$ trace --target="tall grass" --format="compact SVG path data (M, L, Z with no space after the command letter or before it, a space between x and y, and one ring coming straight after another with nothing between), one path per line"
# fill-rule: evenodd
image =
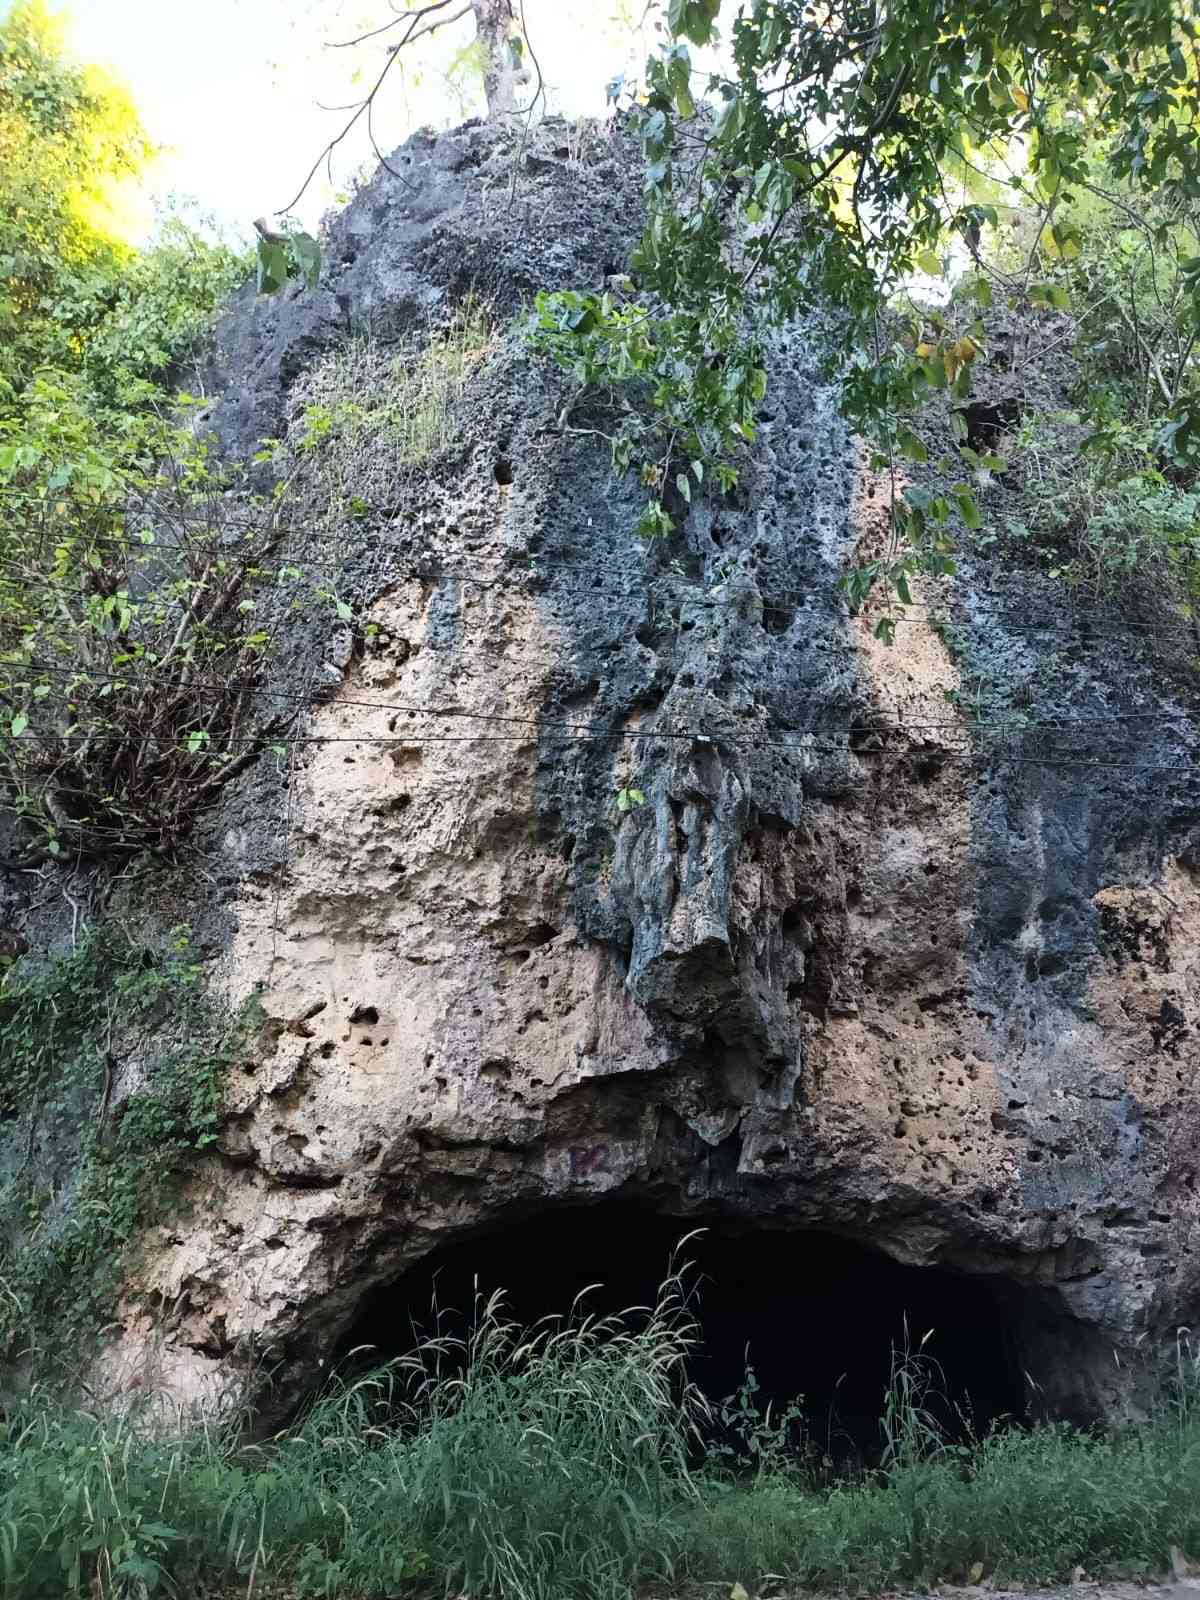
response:
M669 1284L655 1307L635 1318L597 1320L581 1315L524 1330L506 1322L496 1301L483 1306L468 1340L429 1340L412 1356L327 1393L297 1426L264 1448L240 1448L233 1426L164 1433L161 1419L68 1414L32 1400L10 1413L0 1443L0 1594L28 1600L236 1586L259 1593L283 1583L291 1595L390 1595L418 1582L453 1593L504 1594L518 1600L626 1595L638 1576L671 1577L680 1501L695 1495L687 1465L700 1403L682 1374L693 1331L675 1284Z
M900 1358L882 1420L880 1467L852 1478L819 1485L784 1449L759 1449L752 1474L703 1457L704 1403L686 1383L685 1361L696 1333L674 1280L654 1308L616 1319L591 1320L580 1314L527 1331L507 1323L497 1301L485 1304L466 1340L431 1339L409 1358L329 1390L294 1427L264 1446L245 1446L234 1423L169 1430L161 1415L71 1413L38 1394L10 1408L0 1429L0 1593L6 1600L215 1595L368 1597L466 1594L528 1600L615 1600L648 1583L676 1596L693 1584L740 1581L753 1592L771 1577L790 1585L872 1590L987 1574L1001 1581L1059 1581L1073 1570L1162 1570L1172 1545L1200 1551L1200 1412L1189 1380L1144 1427L1101 1435L1048 1427L953 1443L937 1427L929 1401L936 1370L918 1355ZM765 1426L754 1437L785 1439Z
M700 1505L683 1509L681 1575L699 1580L728 1573L753 1586L768 1575L796 1587L867 1591L991 1577L1000 1583L1061 1583L1079 1566L1091 1575L1143 1576L1165 1571L1172 1546L1200 1551L1200 1393L1195 1362L1182 1353L1176 1382L1148 1422L1106 1431L1081 1431L1062 1425L999 1428L982 1439L947 1434L939 1422L938 1366L919 1352L897 1354L880 1421L880 1468L821 1486L774 1457L751 1478L700 1476Z

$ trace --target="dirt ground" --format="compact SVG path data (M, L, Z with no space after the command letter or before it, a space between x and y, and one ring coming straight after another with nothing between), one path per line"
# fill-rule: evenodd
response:
M945 1600L1200 1600L1200 1579L1166 1580L1158 1582L1094 1581L1083 1579L1066 1587L1033 1590L993 1587L986 1583L973 1586L939 1585L934 1592ZM899 1596L888 1596L885 1600L902 1600Z

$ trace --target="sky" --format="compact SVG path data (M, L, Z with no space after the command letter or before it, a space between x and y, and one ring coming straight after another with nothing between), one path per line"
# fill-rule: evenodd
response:
M51 7L67 13L74 50L79 59L105 65L130 89L152 139L167 147L151 177L151 188L193 201L229 234L247 236L254 217L287 207L324 145L345 119L319 107L353 101L384 63L390 35L347 50L330 46L387 20L404 0L71 0ZM631 26L646 11L645 0L523 0L527 29L548 85L550 108L574 115L603 113L606 82L623 69L636 71L654 38L650 26ZM421 124L449 125L480 109L455 92L445 75L475 32L469 16L436 36L407 67L402 85L394 71L378 104L375 135L385 153ZM294 212L311 227L371 156L366 135L346 142L331 183L322 173Z

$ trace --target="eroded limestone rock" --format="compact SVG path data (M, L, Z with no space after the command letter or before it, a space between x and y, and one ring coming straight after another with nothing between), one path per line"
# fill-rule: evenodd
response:
M1196 1034L1200 928L1195 786L1159 778L1188 719L1143 723L1135 763L1083 772L1031 761L1029 741L979 747L951 696L965 688L928 610L935 599L1009 680L1036 655L1020 600L1008 615L988 599L995 576L971 562L940 598L927 590L888 648L842 604L836 578L879 534L883 486L869 481L819 371L819 329L779 336L761 439L735 498L696 504L670 548L633 542L638 488L610 477L604 441L560 427L565 388L503 332L470 387L458 441L356 535L373 560L365 611L379 635L336 658L341 683L315 702L286 770L259 774L221 813L210 856L227 887L230 936L219 979L233 1000L261 987L267 1032L236 1081L219 1154L196 1182L193 1213L152 1240L113 1369L196 1395L232 1382L250 1358L276 1364L276 1406L308 1384L367 1293L445 1242L540 1208L636 1197L679 1217L731 1214L846 1235L912 1263L940 1263L1037 1287L1014 1337L1049 1406L1111 1405L1136 1355L1160 1349L1196 1305ZM289 380L355 316L404 332L473 283L505 314L539 284L593 283L621 268L637 222L636 174L618 144L597 135L580 161L550 125L510 201L511 157L484 128L406 147L403 185L382 173L336 225L320 295L237 310L222 333L225 395L214 422L231 449L277 428ZM1095 714L1114 704L1178 711L1151 660L1108 635L1072 647L1071 751L1103 755ZM615 794L633 785L647 801L621 813Z

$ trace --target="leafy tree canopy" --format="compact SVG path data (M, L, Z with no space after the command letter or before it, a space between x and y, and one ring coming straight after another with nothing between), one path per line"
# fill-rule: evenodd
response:
M120 208L123 184L142 170L152 152L129 96L97 69L76 67L65 55L61 23L48 12L43 0L19 0L0 26L0 345L5 379L14 382L26 362L55 358L77 365L86 324L95 320L94 296L133 255L121 236Z
M1193 0L752 0L729 6L728 67L698 84L688 49L716 43L721 0L669 0L670 42L648 68L647 89L632 109L645 153L649 220L634 260L636 279L624 293L541 296L533 338L587 387L639 384L651 407L630 404L613 448L618 466L639 459L650 494L640 531L667 533L695 483L715 471L726 486L735 482L738 445L752 439L766 381L759 340L767 324L818 307L839 312L845 408L888 459L923 448L904 419L929 390L965 392L987 336L981 319L945 338L896 324L896 300L916 272L941 273L950 249L982 266L979 241L1000 219L985 182L1003 168L1005 194L1036 214L1032 245L1019 284L1023 303L1065 309L1071 302L1054 269L1079 253L1073 211L1082 192L1099 181L1119 195L1154 198L1162 228L1175 228L1200 197L1200 76ZM1200 451L1200 401L1189 369L1170 395L1172 451ZM1181 262L1180 316L1200 331L1200 262L1192 235ZM962 278L982 317L992 302L993 280L983 271ZM976 515L969 487L959 500L968 522ZM974 196L954 175L979 177Z
M43 460L60 472L85 455L98 455L114 466L129 453L138 420L161 402L160 382L208 322L216 305L244 269L230 250L208 244L179 221L168 222L151 248L136 252L123 238L130 184L144 172L155 153L128 94L97 67L77 65L66 52L61 21L49 13L44 0L18 0L0 24L0 484L16 476L24 482Z
M279 537L268 527L226 531L209 502L220 481L179 413L182 368L228 291L248 272L248 262L175 219L164 223L152 245L137 251L123 238L123 198L154 154L129 97L96 68L75 65L43 0L20 0L0 24L0 818L21 819L34 833L33 859L174 845L199 807L258 749L235 737L244 726L246 697L229 693L229 677L243 684L258 666L266 636L255 609L263 555Z

